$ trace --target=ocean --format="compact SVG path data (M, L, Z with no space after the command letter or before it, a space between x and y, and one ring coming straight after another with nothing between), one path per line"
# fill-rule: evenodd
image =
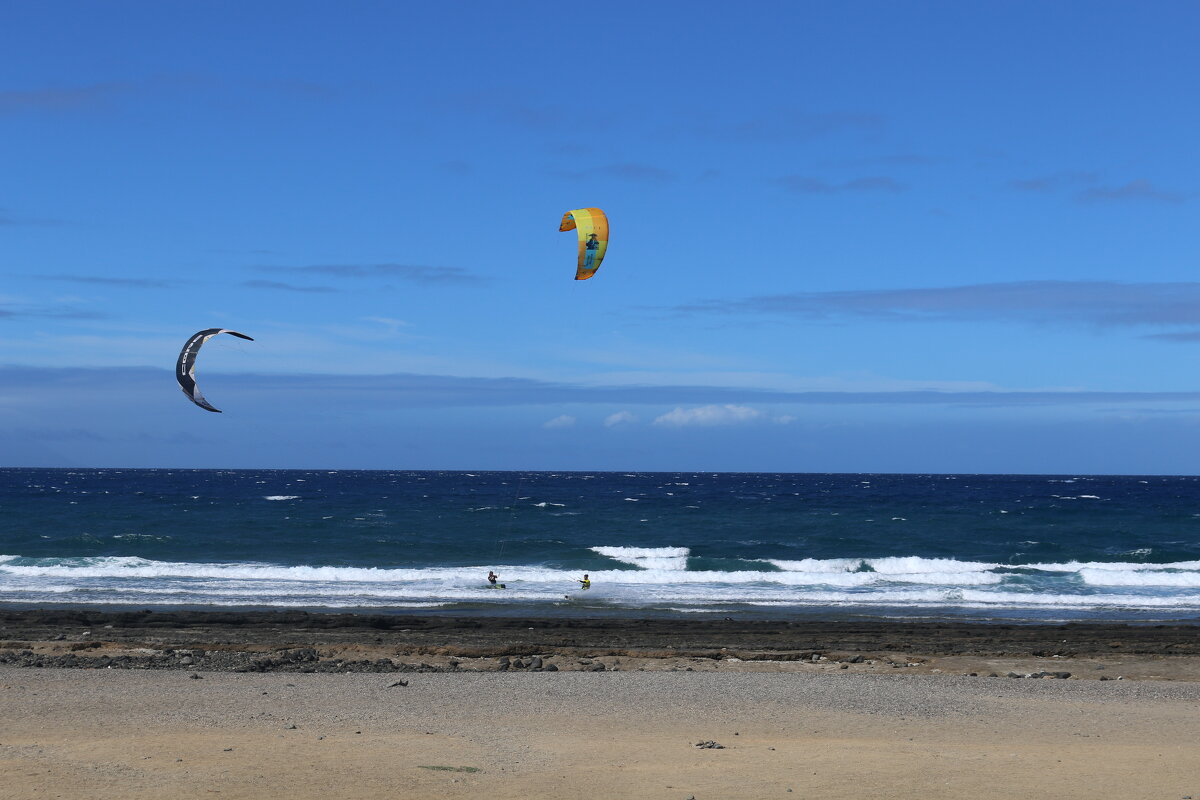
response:
M11 605L215 609L285 608L393 613L627 616L708 615L763 617L929 619L1036 622L1100 620L1200 622L1200 477L961 475L109 469L2 469L0 473L0 602ZM506 589L489 588L487 571L495 570ZM593 585L583 591L578 581L587 572Z

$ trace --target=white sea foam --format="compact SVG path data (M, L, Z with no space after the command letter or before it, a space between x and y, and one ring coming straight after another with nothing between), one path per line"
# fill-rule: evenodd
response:
M609 547L601 546L589 548L594 552L621 562L631 564L646 569L655 569L673 571L681 571L687 569L688 548L669 547L659 548Z
M918 557L885 557L880 558L838 559L807 559L795 561L768 559L766 561L785 571L822 572L873 572L890 577L914 574L944 574L986 572L1002 565L992 563L960 561L952 559L933 559Z
M1120 571L1167 570L1200 570L1200 560L1192 561L1151 564L1140 562L1083 562L1039 563L1020 565L1008 565L1025 569L1055 572L1079 572L1085 569Z
M631 607L719 609L732 604L990 608L1007 609L1200 609L1200 561L1166 565L1083 563L1028 565L1017 571L1011 565L924 558L813 559L770 562L776 570L687 570L688 548L596 547L595 552L639 569L591 570L593 588L584 594L576 590L579 570L525 565L492 565L509 588L503 592L489 591L484 579L489 567L373 568L235 563L162 562L133 557L29 558L0 555L0 591L7 602L35 602L68 596L72 602L209 605L347 607L396 607L448 603L546 603L560 601L565 592L587 603ZM1125 594L1104 587L1128 587Z
M270 501L282 501L300 499L300 496L290 495L274 495L270 496L264 496L262 499Z
M1148 586L1200 587L1200 572L1192 571L1174 571L1152 570L1121 571L1113 570L1082 569L1079 574L1086 584L1094 586Z

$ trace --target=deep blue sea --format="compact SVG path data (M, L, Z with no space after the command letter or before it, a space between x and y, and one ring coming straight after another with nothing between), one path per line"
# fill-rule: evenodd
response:
M1200 477L811 474L62 469L0 469L0 603L203 608L288 608L483 614L698 615L922 618L972 620L1200 620ZM508 588L491 590L485 579L490 568ZM593 584L584 592L577 581L586 572Z

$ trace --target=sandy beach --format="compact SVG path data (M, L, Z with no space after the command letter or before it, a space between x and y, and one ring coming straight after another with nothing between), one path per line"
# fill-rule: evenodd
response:
M0 615L0 776L8 797L155 798L209 794L232 798L452 798L465 797L732 798L867 796L885 798L1200 797L1198 628L1186 626L1007 626L936 624L388 617L279 613L234 614L9 610Z
M944 676L824 674L550 673L418 674L401 686L388 674L249 674L87 670L0 668L0 775L7 797L155 798L210 795L231 798L431 798L588 796L602 798L765 798L769 797L992 798L1182 798L1200 793L1199 684L1187 683L978 679Z

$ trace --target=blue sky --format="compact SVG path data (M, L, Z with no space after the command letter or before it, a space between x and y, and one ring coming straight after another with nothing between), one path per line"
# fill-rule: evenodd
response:
M0 9L0 465L57 466L1194 473L1200 461L1200 236L1200 8L1190 2L610 3L589 12L560 4L51 2ZM574 236L556 231L564 210L604 207L613 226L607 260L594 280L574 282ZM197 378L220 416L192 406L173 383L173 361L187 336L208 326L238 329L257 341L217 337L201 353Z

